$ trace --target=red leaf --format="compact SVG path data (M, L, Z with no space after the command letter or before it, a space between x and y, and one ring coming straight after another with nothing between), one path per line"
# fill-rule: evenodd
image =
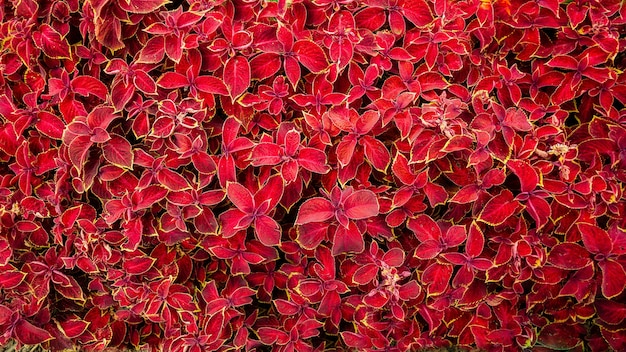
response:
M35 326L29 322L23 319L19 319L15 326L14 335L20 343L28 345L34 345L38 344L54 339L54 337L47 331L41 328Z
M256 331L261 341L262 342L267 345L286 345L290 339L289 335L285 332L280 330L268 327L261 327Z
M297 54L299 62L310 71L313 73L320 73L328 67L328 61L326 56L322 48L315 43L309 40L300 40L293 44L293 52Z
M364 241L363 236L357 227L355 223L350 222L347 228L342 226L338 227L335 234L333 243L332 250L333 255L337 255L349 252L360 253L364 251L365 245Z
M189 81L186 76L176 72L166 72L158 79L157 84L159 86L166 89L175 89L189 86Z
M429 240L434 240L438 242L442 235L441 229L437 223L431 218L427 215L421 214L416 217L409 220L408 224L408 228L412 231L420 242L425 242Z
M107 87L99 80L93 77L89 76L78 76L72 80L71 84L73 91L83 96L93 95L103 100L105 100L108 93Z
M577 336L576 331L572 331L572 327L562 323L554 323L545 326L539 334L538 341L545 347L558 350L571 350L581 343L581 339Z
M171 191L180 191L189 188L188 182L183 176L176 172L169 169L163 169L158 172L157 176L157 180L161 183L161 185L165 187Z
M485 242L484 235L478 226L474 221L470 226L466 243L466 248L465 248L467 255L473 258L478 257L482 253Z
M79 136L72 141L69 146L69 156L72 164L80 170L82 169L84 163L89 150L93 143L90 136Z
M327 237L328 225L320 222L315 222L302 225L297 229L298 236L296 240L299 245L306 249L310 249L311 250L317 248Z
M152 95L157 93L157 87L155 82L152 77L145 72L141 70L136 70L135 72L134 83L137 88L145 94Z
M156 36L149 39L145 44L139 53L136 62L139 63L147 63L149 64L158 63L164 59L165 53L165 42L163 36Z
M131 13L144 14L148 14L154 12L162 6L163 6L170 2L167 0L125 0L119 2L118 6L125 11Z
M165 198L169 190L157 185L151 185L137 192L134 192L132 196L132 200L134 204L132 210L135 211L148 208L159 202L161 200Z
M528 162L521 160L508 160L507 165L520 180L521 188L521 192L531 192L538 186L539 182L539 177L536 171Z
M416 247L414 255L419 259L423 260L427 260L432 259L439 255L443 249L439 241L432 240L428 240L422 242Z
M542 228L546 224L547 224L551 215L551 211L550 204L544 199L535 195L531 195L528 200L526 204L526 210L532 217L535 220L537 228Z
M11 319L15 311L3 305L0 305L0 325L6 325Z
M142 274L148 271L156 261L156 259L148 257L137 257L123 262L123 267L126 272L132 275L137 275Z
M274 246L280 244L281 234L281 228L279 224L272 218L266 215L262 215L257 217L254 224L255 228L255 232L258 238L261 243L267 246Z
M223 81L215 77L209 76L200 76L195 79L194 83L198 90L206 93L213 94L226 95L228 94L228 90L226 86Z
M253 150L250 158L253 166L274 165L279 164L282 160L283 152L283 148L279 146L274 143L259 143Z
M282 67L280 58L278 54L270 53L262 53L252 58L250 62L251 70L251 76L253 79L262 80L274 76L280 69Z
M595 305L598 316L602 321L612 325L617 325L622 323L626 318L626 304L614 301L595 299Z
M375 169L384 173L389 164L391 159L390 154L388 150L382 142L377 139L370 136L366 136L361 140L364 147L364 151L367 158Z
M480 188L478 185L473 184L469 184L460 189L450 200L450 202L464 204L471 203L477 200L479 196Z
M230 96L233 100L238 97L246 91L250 85L251 79L251 72L250 65L246 58L242 56L234 56L226 62L224 67L223 78Z
M446 264L434 263L425 269L422 276L422 281L428 285L428 296L439 295L445 292L448 287L449 283L453 270L453 266Z
M7 271L0 273L0 289L10 290L18 286L25 278L26 274L18 271Z
M316 173L322 174L326 174L330 170L330 166L327 165L327 161L326 154L322 151L318 149L305 147L300 150L298 154L298 162L300 166L309 171Z
M402 9L405 17L419 28L426 26L432 22L433 18L430 8L427 2L423 0L404 0L400 2L400 6Z
M552 57L546 64L547 66L565 69L572 70L577 70L578 68L578 61L572 57L564 55L559 55Z
M67 41L63 38L59 32L58 32L48 24L42 24L37 31L33 32L32 37L35 44L38 47L43 51L46 56L55 59L67 59L71 58L70 47Z
M61 139L65 128L64 122L58 117L48 112L42 111L37 114L38 119L36 123L37 130L49 137L56 139Z
M401 266L404 262L405 258L405 251L400 248L392 248L384 254L381 260L390 266L395 267Z
M253 197L249 190L242 185L238 183L233 182L229 182L226 187L226 194L229 199L237 208L245 213L250 214L254 213L255 207Z
M343 331L345 332L340 332L341 337L346 345L351 348L362 349L366 349L371 347L371 342L367 336L347 331Z
M493 226L501 224L514 214L519 206L519 202L513 199L512 193L508 190L503 190L502 192L488 201L476 220L481 221Z
M334 216L335 210L331 202L323 198L318 197L309 199L302 204L298 212L298 215L295 224L301 225L313 222L322 222L330 219Z
M579 245L574 243L562 243L554 246L548 257L548 262L558 268L569 270L580 270L590 263L589 253L586 249Z
M597 226L584 223L579 223L578 228L581 234L583 242L585 246L588 251L594 254L598 254L609 255L612 251L613 247L611 239L606 231L602 229Z
M359 285L363 285L367 284L373 280L378 274L379 269L377 265L371 263L360 267L354 272L352 280Z
M602 294L608 299L614 298L622 293L626 287L626 272L622 264L612 259L607 259L599 262L598 265L602 271L602 285L601 283Z
M344 202L344 210L348 218L356 220L369 218L378 215L379 211L379 204L376 196L371 190L358 190L348 196Z
M114 165L124 168L128 169L132 169L134 157L131 144L124 138L120 136L116 135L112 135L110 140L102 146L103 154L104 158L109 162Z
M401 300L408 300L417 298L420 294L421 292L421 288L416 280L411 280L405 284L400 287L399 292L399 296Z

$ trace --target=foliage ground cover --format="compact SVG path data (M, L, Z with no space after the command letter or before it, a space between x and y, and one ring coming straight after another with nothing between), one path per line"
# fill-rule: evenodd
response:
M77 0L0 0L0 344L37 345L49 350L78 349L88 351L139 349L171 351L403 351L424 349L570 351L626 351L626 92L626 8L621 0Z

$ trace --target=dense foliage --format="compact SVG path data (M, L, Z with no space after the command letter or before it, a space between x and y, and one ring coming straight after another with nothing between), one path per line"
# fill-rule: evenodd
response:
M452 347L493 351L532 350L626 350L626 98L626 9L621 0L118 0L0 0L0 345L14 339L21 345L40 344L51 350L151 349L169 351L264 350L289 351L397 351Z

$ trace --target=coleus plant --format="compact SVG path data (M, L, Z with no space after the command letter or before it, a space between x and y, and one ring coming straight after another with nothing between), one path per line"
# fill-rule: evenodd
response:
M424 349L626 351L626 72L626 8L620 0L454 0L293 0L289 1L157 0L9 0L0 4L0 342L56 350L316 351L328 350L403 351Z

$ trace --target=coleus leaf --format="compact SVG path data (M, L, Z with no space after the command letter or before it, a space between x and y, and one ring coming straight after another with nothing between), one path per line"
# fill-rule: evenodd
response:
M165 188L158 185L152 185L133 193L132 198L134 205L132 209L134 211L136 211L150 207L166 197L168 190Z
M626 288L626 270L621 262L611 259L607 259L599 262L598 265L602 271L602 281L601 285L602 293L606 298L611 299L621 294Z
M477 220L488 224L494 226L502 224L504 222L516 212L519 206L519 202L513 199L513 194L508 190L503 190L501 193L491 199L487 202L477 218Z
M54 337L48 331L38 327L27 321L23 319L19 319L15 326L15 336L21 343L29 345L34 345L38 344L54 339Z
M299 209L297 218L295 223L298 225L301 225L313 222L321 222L326 221L332 218L335 213L335 209L331 202L326 199L322 198L311 198L303 203Z
M521 160L508 160L507 165L520 180L521 188L522 192L530 192L538 186L539 182L539 177L536 171L530 164L525 161Z
M300 63L313 73L320 73L328 67L328 61L326 55L320 46L314 42L309 40L300 40L295 42L293 46L293 52L297 54L298 59Z
M128 169L132 169L134 157L131 144L124 138L118 135L112 135L110 140L102 146L103 154L104 158L112 164L120 167Z
M61 36L61 34L48 24L42 24L39 28L39 30L33 33L33 41L43 52L47 56L54 59L69 59L71 56L70 47L66 39Z
M167 0L133 0L127 1L125 0L118 3L121 9L127 12L131 13L144 14L148 14L154 12L162 6L166 5L171 1Z
M105 100L108 93L107 87L99 80L93 77L87 76L78 76L72 80L71 84L73 91L83 96L93 95L103 100Z
M345 213L349 218L354 220L365 219L378 215L379 211L379 204L376 196L371 190L358 190L349 195L345 200L343 208Z
M156 258L144 257L137 257L123 262L123 267L126 272L132 275L137 275L142 274L148 271L156 261Z
M245 92L250 85L251 79L251 69L248 60L242 56L234 56L225 63L223 77L224 82L228 90L230 97L234 100Z
M587 266L591 262L588 251L580 245L573 243L561 243L554 247L550 252L548 258L548 262L559 268L567 270L579 270Z

